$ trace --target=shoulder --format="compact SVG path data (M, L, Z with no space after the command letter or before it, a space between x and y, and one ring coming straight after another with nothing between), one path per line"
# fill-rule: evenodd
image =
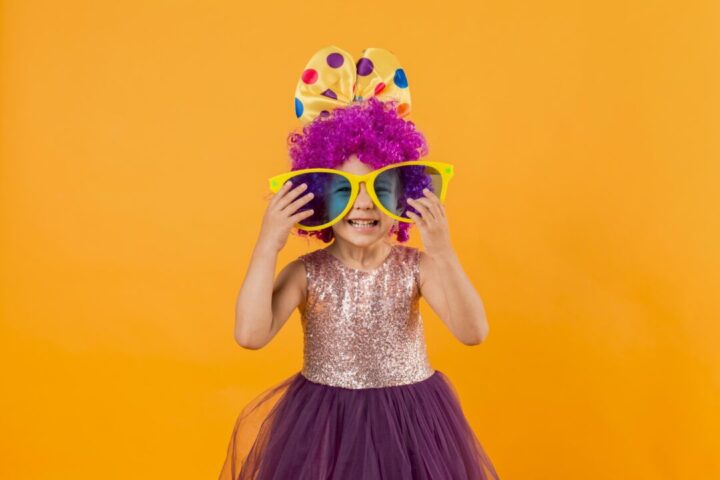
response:
M427 279L431 278L436 278L437 272L435 272L435 265L431 258L428 254L423 251L418 251L418 259L419 281L419 285L421 289L425 284Z
M323 249L317 249L301 255L292 263L296 264L295 268L298 270L297 275L302 278L305 289L313 279L322 268L322 263L327 261L324 255Z
M279 273L275 282L274 293L283 292L283 295L288 294L297 299L298 304L302 305L306 302L308 282L307 279L307 271L304 256L302 255L291 261L284 266Z
M407 245L397 244L393 247L396 249L399 263L406 267L411 273L413 277L419 294L420 286L422 281L421 274L421 268L420 264L423 253L416 247L409 246Z
M419 258L420 251L418 248L406 245L400 244L395 244L394 247L397 251L402 259L409 261L417 261Z
M303 288L306 286L306 263L303 254L296 259L291 261L283 267L279 274L279 278L283 278L291 281L295 284Z
M418 257L419 285L422 291L423 287L432 288L438 285L442 284L444 272L433 259L430 255L423 251L420 251Z
M319 261L322 254L322 249L317 249L301 255L294 261L301 265L305 273L312 269L313 265Z
M319 260L322 253L320 248L312 251L305 253L301 255L295 260L291 263L295 263L298 270L298 274L302 273L302 275L306 276L312 272L314 266Z

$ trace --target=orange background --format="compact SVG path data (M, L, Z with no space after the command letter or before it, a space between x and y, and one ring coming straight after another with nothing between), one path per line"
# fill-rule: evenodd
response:
M303 339L297 311L272 343L259 351L242 350L233 340L234 304L264 213L267 176L287 170L286 135L297 126L292 99L300 73L314 50L332 43L358 56L364 47L377 46L395 51L407 74L413 98L411 118L428 137L431 159L452 162L457 168L446 201L453 242L487 309L491 332L484 344L468 348L457 341L423 302L431 362L453 380L467 415L503 479L720 479L720 338L719 93L720 9L711 1L384 2L380 3L183 1L63 2L16 0L2 3L0 190L0 294L3 379L0 477L10 479L217 478L237 412L253 397L301 368ZM292 237L277 267L322 244ZM417 230L409 244L421 247Z

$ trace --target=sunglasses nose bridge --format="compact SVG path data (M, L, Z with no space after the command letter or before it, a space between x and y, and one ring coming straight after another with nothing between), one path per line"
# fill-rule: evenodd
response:
M374 180L375 177L368 174L369 175L362 175L362 176L358 178L358 189L363 183L367 191L368 190L369 190L372 185L371 185Z
M355 207L362 207L365 203L367 208L372 208L375 206L371 195L370 194L368 184L369 178L363 178L357 180L357 190L353 202ZM365 193L361 198L361 194L363 190L363 184ZM357 204L359 200L361 203Z
M368 189L367 179L366 177L362 177L356 176L356 181L355 179L356 187L356 193L359 194L364 184L365 188L366 192Z
M358 184L358 188L356 196L356 201L364 191L364 196L367 200L371 200L370 199L369 191L367 185L362 185L365 183L363 182L362 182Z

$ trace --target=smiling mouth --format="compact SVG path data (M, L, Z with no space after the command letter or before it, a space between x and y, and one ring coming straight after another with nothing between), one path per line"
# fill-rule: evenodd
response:
M347 222L352 226L356 228L370 228L378 225L379 224L379 220L352 220L352 219Z

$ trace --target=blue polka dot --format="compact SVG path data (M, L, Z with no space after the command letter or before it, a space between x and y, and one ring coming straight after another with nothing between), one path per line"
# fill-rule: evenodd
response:
M394 83L400 88L407 88L408 86L408 82L404 71L402 68L398 68L395 73L394 78Z
M304 107L301 101L296 97L295 100L295 109L296 117L299 118L301 117L304 111Z

